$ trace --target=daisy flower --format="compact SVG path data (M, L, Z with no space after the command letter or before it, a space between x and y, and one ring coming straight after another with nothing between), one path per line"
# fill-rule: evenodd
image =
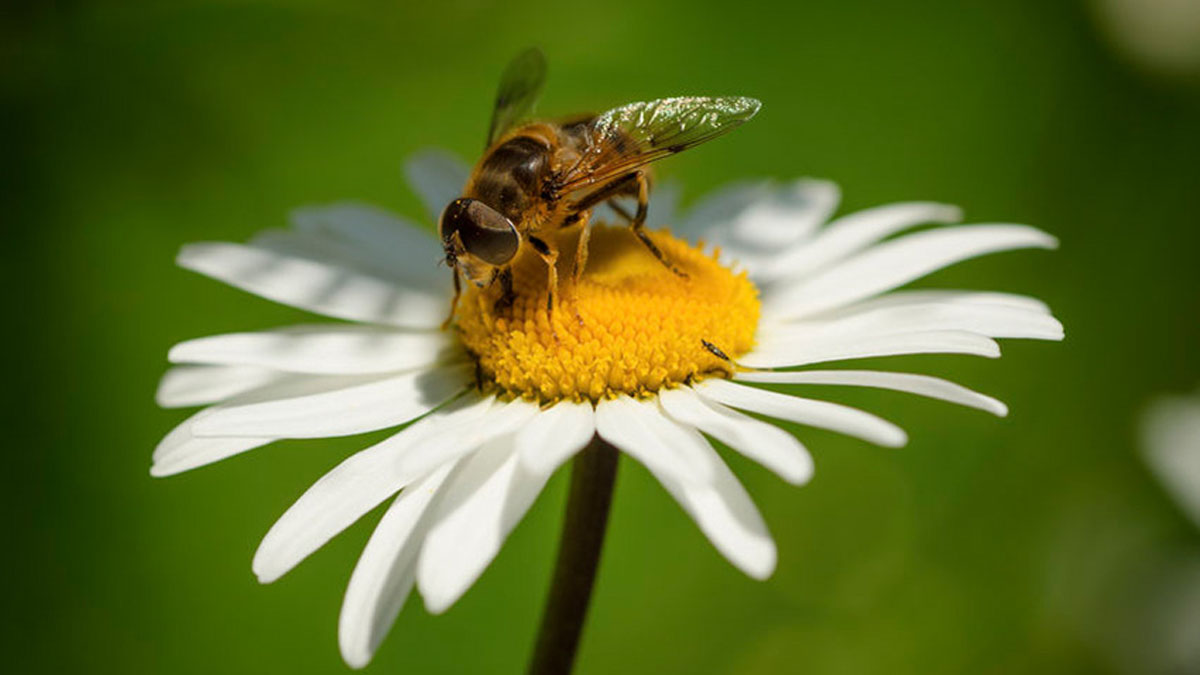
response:
M550 313L546 308L546 268L535 256L520 257L514 265L515 302L499 309L487 289L466 288L450 329L441 329L450 305L451 279L432 231L370 206L345 204L296 211L289 229L263 231L248 243L192 243L181 249L178 264L270 300L342 321L198 338L173 346L157 398L166 407L206 406L169 433L153 454L153 476L179 473L284 439L333 437L397 428L396 434L349 457L313 484L266 534L252 562L260 582L272 583L373 508L392 499L363 551L346 590L339 626L339 644L346 663L359 668L369 661L415 585L430 613L444 612L478 579L555 470L598 438L647 467L728 561L755 579L767 578L776 566L776 547L755 504L710 442L716 440L798 485L810 480L814 464L801 441L767 420L774 419L835 431L889 448L906 444L906 432L888 420L852 407L773 391L762 384L848 385L901 391L1006 415L1004 403L949 381L909 372L814 368L818 364L868 357L937 353L999 357L997 338L1062 339L1062 328L1040 300L1012 294L955 290L896 290L915 279L968 258L1011 249L1055 247L1054 238L1024 225L986 224L906 231L919 225L956 223L957 208L925 202L893 204L831 219L839 193L829 181L802 180L787 184L749 184L727 189L678 215L656 194L653 241L687 276L672 274L624 227L595 226L585 274ZM429 153L408 163L409 178L434 217L460 193L469 169L446 155Z

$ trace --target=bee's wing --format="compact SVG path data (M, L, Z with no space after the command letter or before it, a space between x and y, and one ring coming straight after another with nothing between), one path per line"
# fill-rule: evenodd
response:
M503 73L496 97L487 142L488 147L531 111L539 95L545 80L547 67L544 55L538 48L529 48L516 56L509 64Z
M559 179L560 193L564 194L617 177L638 167L710 140L730 131L753 117L761 106L760 101L745 97L676 97L628 104L599 115L590 124L586 132L587 143L580 160Z

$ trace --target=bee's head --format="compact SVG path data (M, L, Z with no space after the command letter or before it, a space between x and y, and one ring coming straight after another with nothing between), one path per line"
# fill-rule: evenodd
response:
M469 280L481 284L490 268L509 263L515 256L519 247L520 237L516 228L510 220L494 209L480 201L468 198L460 198L450 203L442 213L438 228L445 252L447 264L460 269Z

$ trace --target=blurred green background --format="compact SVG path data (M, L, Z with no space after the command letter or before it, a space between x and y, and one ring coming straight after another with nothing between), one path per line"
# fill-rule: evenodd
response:
M7 519L2 670L17 673L339 673L336 624L344 584L379 512L366 518L275 585L260 587L249 570L252 553L269 526L312 481L367 439L282 443L168 480L148 477L150 449L185 413L156 409L152 396L170 344L189 337L285 324L303 316L175 268L172 257L184 241L246 238L303 204L351 198L375 202L417 219L423 211L400 177L403 157L426 146L444 146L472 160L483 138L496 79L506 60L525 45L541 45L552 65L541 113L566 113L681 93L745 94L765 102L759 118L729 137L661 164L661 174L681 181L688 201L734 178L814 175L841 183L845 211L895 200L934 199L963 205L969 221L1031 222L1061 237L1061 251L1011 253L959 265L922 284L1025 292L1048 299L1068 329L1064 344L1008 342L1001 362L955 357L893 359L882 366L949 376L1010 403L1008 420L898 394L830 390L831 397L877 412L906 426L913 440L898 452L807 429L799 432L817 458L815 481L799 490L739 458L730 458L778 538L780 564L769 582L753 582L725 562L645 470L626 459L578 673L1185 673L1146 618L1161 590L1158 562L1200 557L1200 536L1163 495L1136 456L1137 415L1158 392L1192 390L1200 379L1200 86L1188 72L1155 70L1121 55L1089 3L1038 0L750 3L619 0L581 4L447 0L436 3L309 2L37 3L9 10L0 39L3 79L4 270L9 290L9 435L3 494ZM566 486L560 473L475 588L444 616L432 617L412 598L369 672L518 673L527 659L549 578Z

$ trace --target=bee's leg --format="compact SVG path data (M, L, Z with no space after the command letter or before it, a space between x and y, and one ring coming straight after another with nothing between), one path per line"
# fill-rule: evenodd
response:
M570 280L569 293L573 294L574 301L569 303L576 320L580 327L584 325L579 309L577 290L579 281L586 266L591 225L591 212L585 209L573 212L562 221L561 228L569 228L578 224L580 228L576 245L575 255L571 262L572 266ZM559 302L562 304L562 297Z
M619 196L637 194L636 185L640 172L631 172L614 179L590 193L585 195L571 204L571 211L578 212L589 209L601 203Z
M557 250L553 250L544 240L535 236L528 236L528 240L542 260L546 263L548 270L548 279L547 312L552 311L555 297L557 296L558 286L557 261L558 255Z
M461 293L461 285L458 270L452 267L451 269L453 281L454 293L450 307L449 314L442 324L440 329L445 330L449 327L453 320L455 315L457 306Z
M615 199L610 199L608 202L608 207L628 222L632 222L634 219L634 215L630 214L625 208L625 207L615 201Z
M621 206L610 202L610 204L618 214L628 219L634 233L656 259L678 276L686 278L687 274L671 263L643 229L648 210L649 190L649 182L645 173L639 170L623 175L574 203L576 209L585 209L620 196L632 195L636 196L638 203L637 211L631 218Z
M646 175L641 170L632 174L636 183L636 193L638 204L637 211L630 223L631 227L635 234L655 257L665 266L680 278L687 278L687 274L670 261L666 257L658 247L650 238L644 227L648 209L648 199L649 185Z
M572 269L572 282L577 283L581 277L585 269L588 256L588 246L590 238L591 222L590 213L582 223L576 247L576 253Z
M590 237L591 223L590 214L586 214L582 223L577 243L575 257L573 261L571 291L578 299L578 285L586 266L589 250L588 245ZM577 300L571 304L577 324L582 327L584 323L583 319L579 312L579 304Z
M556 340L557 336L553 321L553 314L555 301L558 296L558 274L557 267L558 251L552 248L543 240L535 236L528 236L528 240L539 256L547 266L548 271L546 309L548 322Z
M511 268L506 267L494 273L492 278L492 282L499 281L501 286L501 293L495 302L493 308L494 313L498 315L507 311L512 306L515 296Z

